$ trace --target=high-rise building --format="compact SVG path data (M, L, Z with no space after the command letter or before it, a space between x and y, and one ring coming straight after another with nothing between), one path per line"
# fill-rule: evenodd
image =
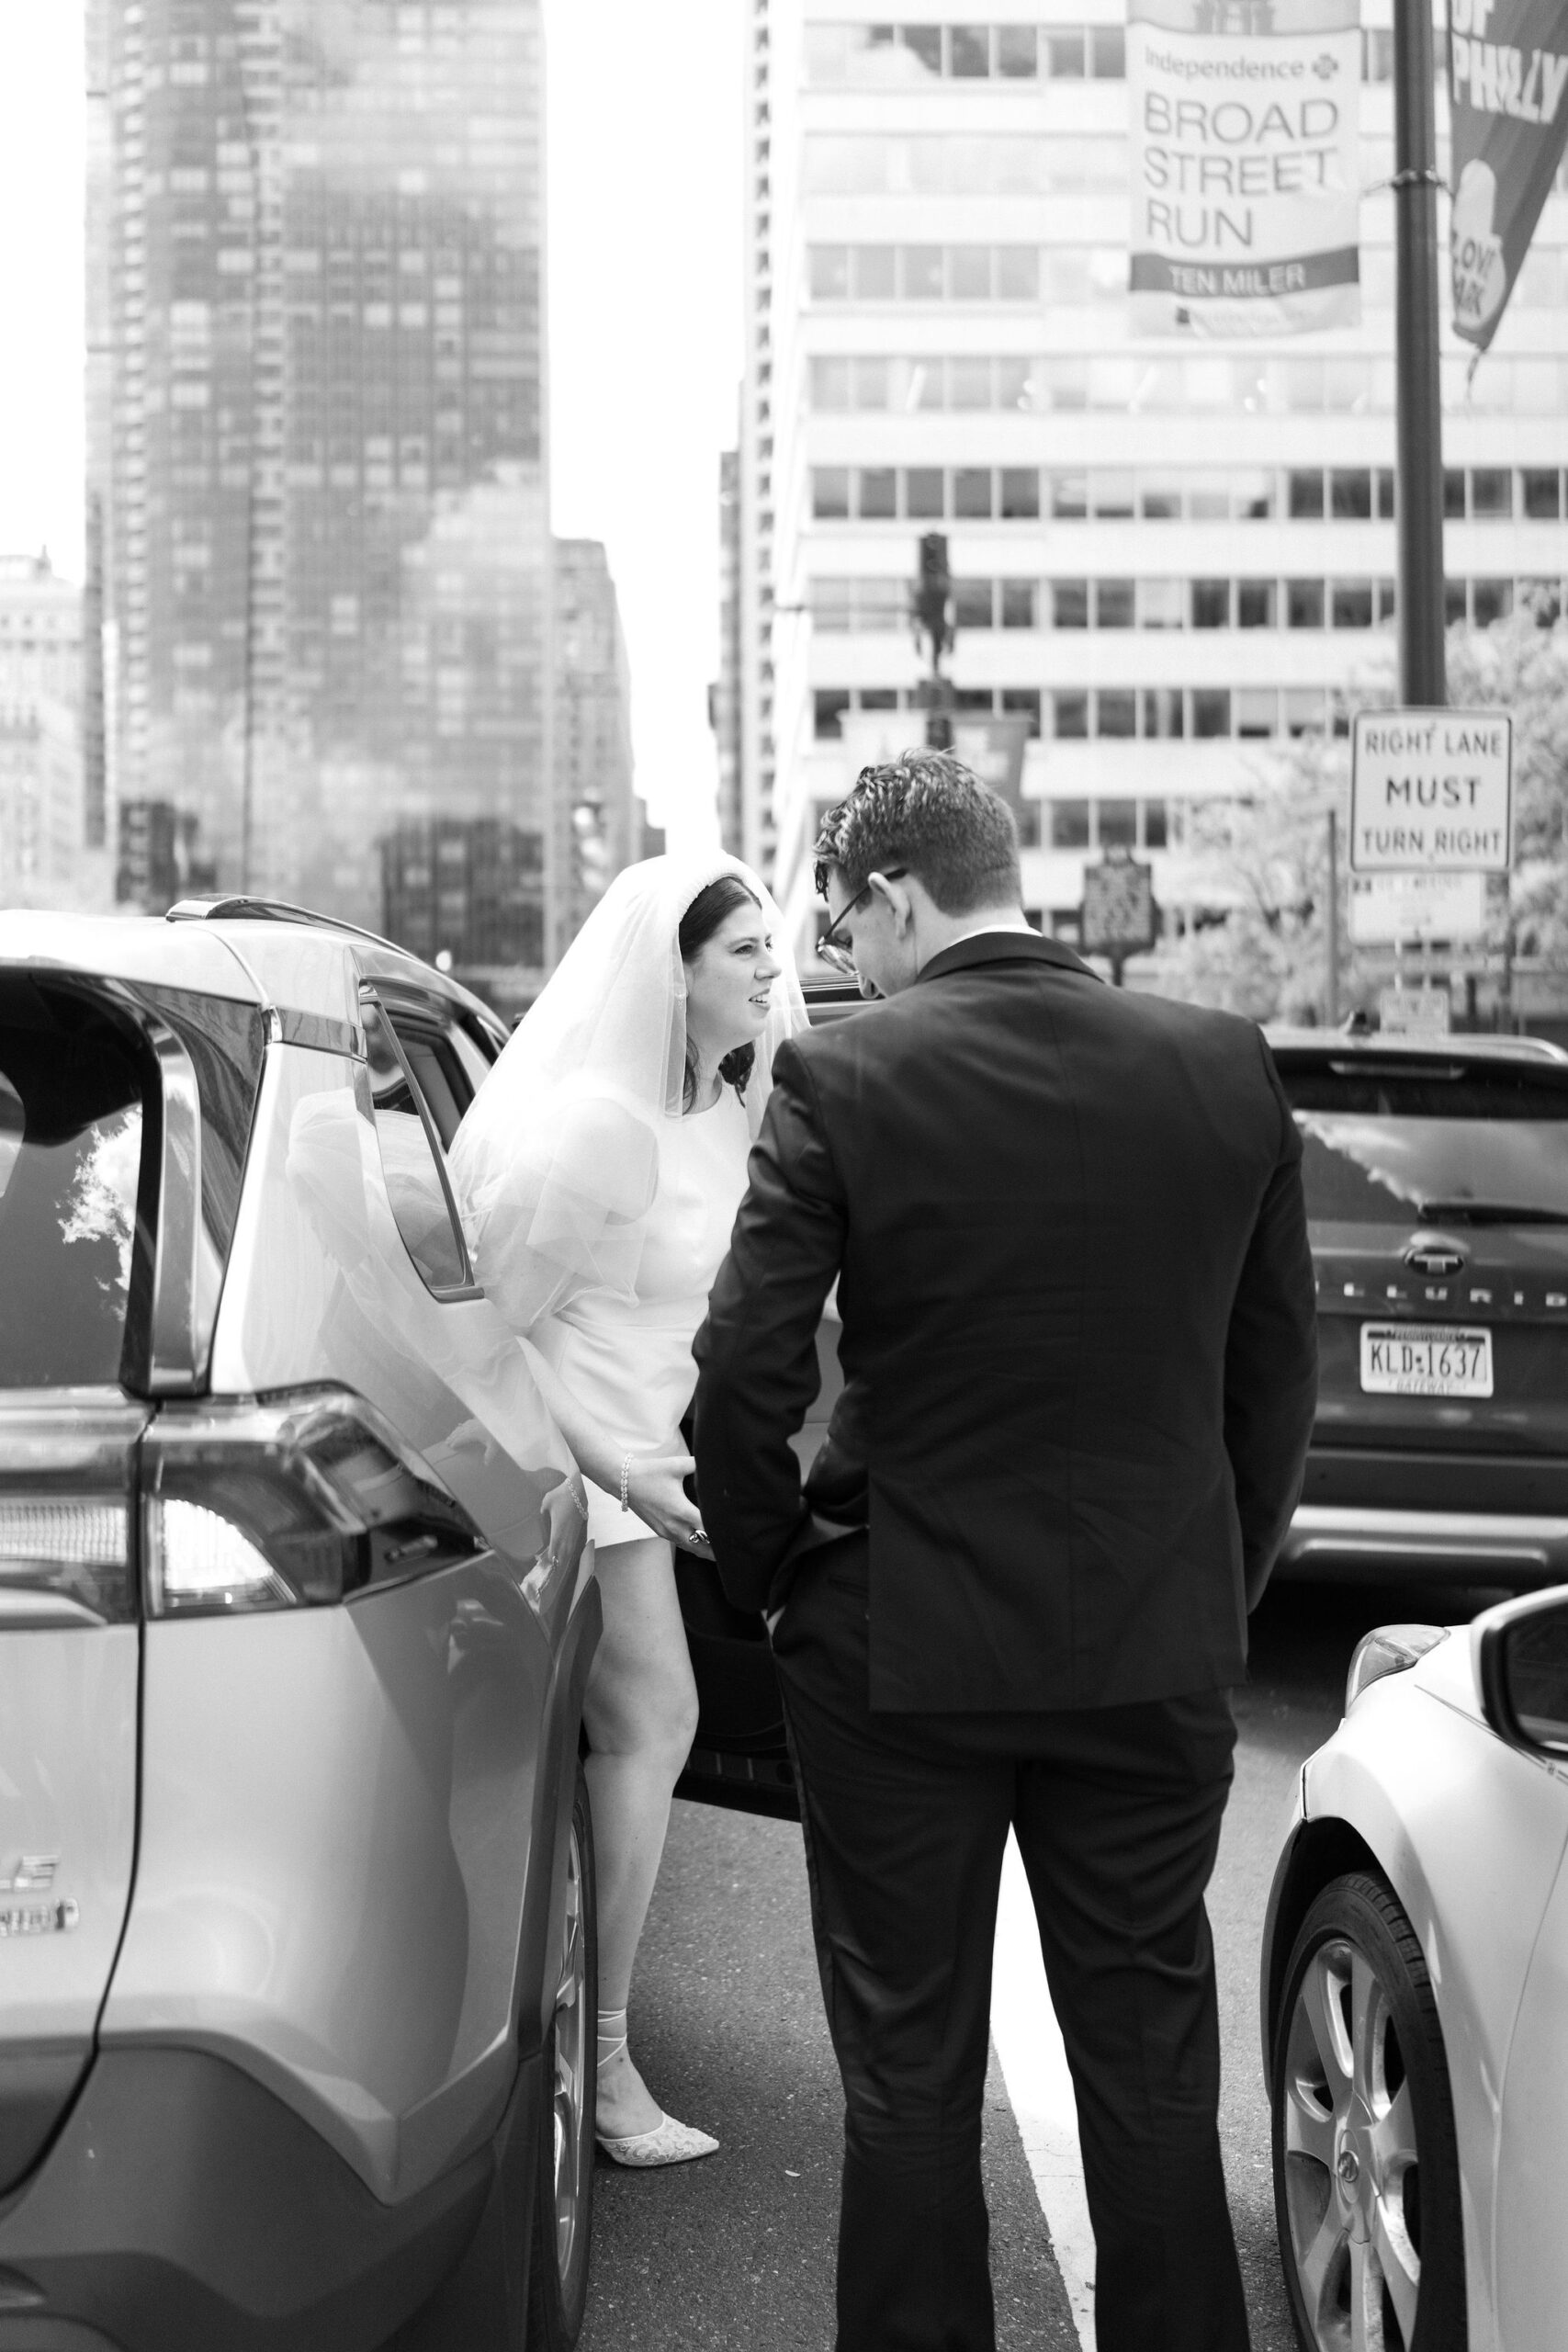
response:
M85 879L78 870L85 835L82 740L83 600L81 588L55 574L48 554L0 556L0 894L14 901L48 905L73 896Z
M381 839L402 824L450 820L515 826L545 851L550 829L549 561L542 390L542 40L538 0L89 0L89 531L102 537L107 788L122 801L168 801L198 819L224 886L299 897L371 923L380 917Z
M717 774L717 812L722 843L732 854L742 854L745 837L742 799L741 714L741 599L739 451L725 451L720 458L719 504L719 673L709 690L709 721L715 736Z
M939 2L872 21L846 0L750 0L747 161L749 338L740 459L741 760L747 853L762 857L801 941L812 932L809 843L817 811L846 791L859 765L924 737L908 597L922 533L946 533L954 582L956 716L1016 713L1030 729L1023 773L1026 899L1047 925L1072 935L1086 861L1112 847L1148 853L1168 919L1191 908L1201 877L1183 844L1193 803L1251 789L1259 762L1298 735L1339 725L1362 677L1393 673L1394 424L1391 0L1365 0L1362 35L1360 323L1272 341L1140 335L1130 314L1127 83L1121 0L995 0L987 23L953 23ZM1449 613L1482 628L1528 591L1553 606L1568 571L1568 198L1559 178L1495 345L1467 386L1467 352L1443 328ZM1446 102L1438 86L1439 167L1447 170ZM1221 21L1194 0L1190 29Z
M555 542L554 628L554 757L559 925L550 958L555 961L614 874L641 855L641 814L634 795L629 673L617 598L603 546L597 541L574 539Z

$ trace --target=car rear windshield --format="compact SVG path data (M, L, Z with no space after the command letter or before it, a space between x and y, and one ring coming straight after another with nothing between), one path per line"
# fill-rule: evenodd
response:
M144 1065L130 1036L85 999L28 985L0 992L0 1387L112 1383L118 1379L131 1279L142 1143Z
M1463 1060L1435 1062L1417 1070L1373 1064L1337 1065L1329 1058L1298 1062L1280 1057L1280 1076L1304 1138L1303 1179L1309 1216L1318 1220L1405 1225L1417 1221L1506 1222L1511 1206L1527 1217L1568 1219L1568 1071Z

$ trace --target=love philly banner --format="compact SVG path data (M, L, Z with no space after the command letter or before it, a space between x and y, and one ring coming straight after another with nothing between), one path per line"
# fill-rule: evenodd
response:
M1134 332L1275 335L1358 322L1359 317L1359 239L1360 47L1358 0L1130 0L1127 38L1132 198L1130 285Z
M1454 330L1483 351L1493 339L1529 243L1568 136L1568 0L1450 0L1450 87L1452 131L1451 267Z

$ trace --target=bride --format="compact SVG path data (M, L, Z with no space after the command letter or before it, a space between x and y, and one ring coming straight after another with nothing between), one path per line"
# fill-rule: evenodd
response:
M626 2009L633 1963L663 1850L671 1792L696 1729L696 1693L676 1595L671 1545L707 1555L707 1542L683 1483L694 1467L678 1433L696 1380L691 1349L745 1188L747 1159L769 1090L773 1050L807 1016L776 906L747 866L719 853L704 859L652 858L616 876L479 1090L453 1145L452 1170L480 1283L523 1341L545 1396L586 1478L604 1623L584 1697L601 1926L596 2131L605 2152L626 2165L669 2165L712 2153L717 2142L662 2114L627 2050Z

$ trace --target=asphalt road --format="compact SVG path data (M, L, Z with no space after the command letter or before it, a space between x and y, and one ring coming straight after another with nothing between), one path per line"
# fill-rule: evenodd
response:
M697 2166L642 2175L599 2164L592 2275L584 2352L829 2352L841 2109L839 2086L819 2004L799 1834L794 1827L685 1803L677 1806L633 1995L632 2043L651 2086L671 2112L716 2132L720 2154ZM1255 1620L1251 1682L1237 1697L1237 1774L1209 1901L1219 1960L1224 2069L1221 2130L1257 2352L1297 2352L1280 2276L1257 2023L1258 1955L1266 1895L1300 1763L1338 1722L1345 1672L1357 1639L1370 1625L1396 1619L1465 1619L1495 1593L1296 1586L1276 1588ZM985 2156L1000 2352L1075 2352L1079 2340L1002 2078L994 2062L987 2091Z

